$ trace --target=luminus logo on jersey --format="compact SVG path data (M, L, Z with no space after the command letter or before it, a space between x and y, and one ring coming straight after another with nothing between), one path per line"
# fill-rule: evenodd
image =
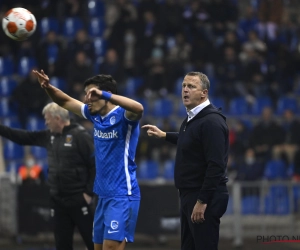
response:
M110 139L114 138L118 138L117 132L118 134L118 132L114 130L112 132L104 133L100 130L98 130L94 128L94 136L100 138Z

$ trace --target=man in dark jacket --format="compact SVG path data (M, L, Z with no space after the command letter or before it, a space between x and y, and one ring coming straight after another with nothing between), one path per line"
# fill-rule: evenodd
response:
M43 109L43 113L48 130L34 131L30 131L15 129L0 125L0 135L18 144L23 145L39 146L47 149L49 169L48 170L48 184L50 188L51 208L51 217L53 217L56 249L59 250L73 249L72 243L74 230L76 225L88 249L89 250L94 249L92 239L93 221L93 217L90 205L93 192L93 186L95 175L95 170L94 147L92 138L88 132L82 127L77 124L71 124L68 111L53 103L49 103Z
M181 126L179 133L171 133L162 131L153 125L146 125L142 127L147 129L148 135L163 138L167 141L172 143L177 144L177 148L174 178L176 187L179 191L180 198L181 234L181 250L217 250L218 248L220 219L226 210L228 201L228 191L226 186L227 178L226 173L229 145L228 130L225 117L221 114L220 110L214 107L210 102L208 98L208 94L210 83L206 75L198 72L190 72L185 77L182 84L182 100L187 110L187 116Z

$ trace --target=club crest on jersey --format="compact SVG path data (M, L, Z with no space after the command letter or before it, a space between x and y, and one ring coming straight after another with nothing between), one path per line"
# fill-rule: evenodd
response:
M118 221L114 220L112 220L111 223L111 227L114 231L115 230L118 228L118 223L119 225Z
M110 119L110 123L111 125L115 124L116 120L115 116L112 116Z
M68 147L72 146L72 144L73 136L71 135L67 135L66 138L64 145L65 146L70 146Z

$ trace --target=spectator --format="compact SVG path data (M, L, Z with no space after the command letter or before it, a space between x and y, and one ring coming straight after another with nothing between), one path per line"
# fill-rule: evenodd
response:
M253 148L248 148L245 152L244 156L244 160L238 165L237 169L237 173L236 180L243 181L257 181L262 179L264 171L264 164L258 160L256 158L255 152ZM255 195L259 197L260 189L260 187L256 186L247 186L242 188L242 197Z
M79 52L83 52L86 54L87 58L91 62L95 60L95 51L94 46L92 42L89 38L87 33L85 29L81 29L77 31L75 39L72 41L70 43L68 47L69 53L69 57L71 61L75 59L76 54Z
M259 22L258 29L260 37L264 40L266 39L270 41L274 41L276 37L277 34L276 34L278 26L281 23L284 9L283 0L261 0L258 11Z
M86 56L85 52L81 51L80 51L76 53L75 57L75 61L72 62L68 65L67 74L68 94L69 92L75 98L79 98L81 93L83 92L83 87L81 83L87 78L91 75L93 74L93 68L90 61Z
M119 59L117 52L115 49L111 49L107 50L104 61L100 64L99 70L101 73L102 74L112 75L120 85L120 87L124 84L125 78L125 74L124 69L122 63Z
M44 182L45 178L42 166L36 163L36 160L32 154L26 154L24 158L24 165L21 165L18 171L18 173L22 181L22 184L25 185L38 185Z
M265 107L262 112L262 114L259 123L255 125L251 134L250 139L250 146L254 149L257 156L262 162L266 162L269 157L270 159L273 146L282 144L284 140L284 131L282 127L274 120L273 115L272 108L268 107Z
M30 71L29 75L23 80L19 84L14 90L10 98L10 104L16 109L18 118L21 126L21 128L25 129L27 125L27 121L30 115L35 116L42 119L43 118L41 114L43 107L47 102L48 98L46 94L44 93L43 89L36 87L37 81L35 75ZM33 97L34 94L34 99Z
M300 123L298 119L295 117L294 111L288 109L284 111L283 115L283 119L282 126L284 130L284 140L282 144L274 146L273 153L274 151L274 155L278 157L281 156L285 159L288 164L292 164L294 160L294 156L296 151L299 149L300 141L300 133L299 129L300 127Z
M64 43L63 41L58 35L55 31L50 30L47 34L46 37L41 40L40 43L37 48L37 61L41 68L48 71L50 75L60 76L64 76L65 75L64 66L66 62L65 61L65 55L66 55Z

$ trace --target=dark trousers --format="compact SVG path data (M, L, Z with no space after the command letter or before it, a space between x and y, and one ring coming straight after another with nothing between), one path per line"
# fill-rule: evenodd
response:
M228 200L229 197L227 188L225 185L219 187L215 193L213 198L208 204L204 215L205 221L202 223L197 224L191 222L191 215L194 207L196 203L199 191L191 192L180 193L180 204L181 226L181 250L218 250L220 219L225 212L227 208Z
M79 231L88 250L94 250L94 245L92 240L93 224L93 215L91 207L86 202L82 194L81 194L70 197L66 198L52 197L51 200L51 216L53 220L54 228L54 234L55 238L56 250L73 250L73 236L75 227L77 227Z

